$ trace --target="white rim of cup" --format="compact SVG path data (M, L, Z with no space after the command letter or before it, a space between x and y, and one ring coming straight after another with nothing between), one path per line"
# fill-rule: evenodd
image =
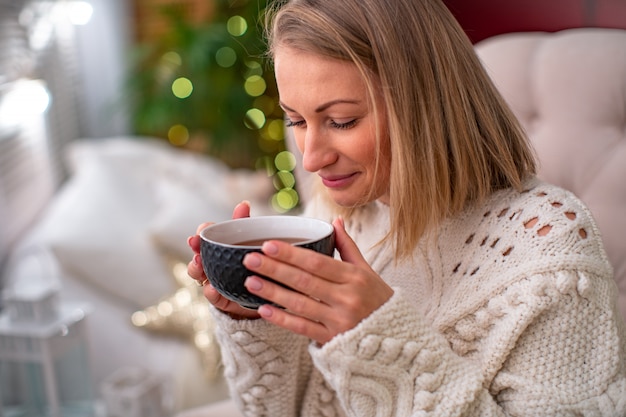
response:
M249 226L253 223L260 224L264 224L276 222L290 222L301 223L304 219L305 223L318 225L321 231L317 236L297 242L298 246L324 239L331 235L334 231L333 225L323 220L309 217L280 215L268 215L264 216L247 217L223 221L208 226L201 230L199 234L204 241L226 247L240 248L244 249L248 248L257 249L262 245L241 245L234 242L227 243L207 236L207 233L216 232L224 233L221 237L225 236L229 237L246 232L250 232ZM295 229L286 228L281 230L281 235L266 239L267 240L286 238L302 238L303 228ZM247 240L265 239L268 234L258 237L254 235L247 235L243 238ZM229 228L234 226L238 227L233 231L227 232L219 230ZM288 231L287 235L283 235L282 231ZM236 241L240 241L240 239L232 239Z

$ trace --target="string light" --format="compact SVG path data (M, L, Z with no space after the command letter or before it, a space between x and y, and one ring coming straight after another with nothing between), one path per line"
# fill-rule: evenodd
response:
M248 28L248 25L246 19L240 16L233 16L227 20L227 31L233 36L239 37L245 34Z
M221 67L225 68L229 68L233 66L236 62L237 58L237 54L232 48L228 47L222 47L216 52L215 56L217 64Z
M186 126L180 124L176 124L171 127L168 131L168 139L171 144L177 146L182 146L186 144L189 140L189 132Z
M244 122L245 126L252 130L258 130L262 128L265 124L266 120L265 114L260 110L256 108L254 108L247 111Z
M93 6L89 3L85 1L69 1L67 4L67 14L72 24L77 25L85 25L89 23L93 14Z
M250 77L254 75L262 76L263 75L263 71L262 67L260 63L256 61L250 60L251 61L246 61L245 64L247 68L247 70L244 77L246 78Z
M172 84L172 92L177 98L184 99L188 97L192 94L193 90L193 84L188 78L182 77L178 77Z
M51 97L45 84L42 80L31 80L23 79L15 82L9 90L5 93L0 102L0 130L11 127L32 122L33 118L38 117L47 110L51 101Z
M244 88L247 94L253 97L257 97L262 95L265 91L267 86L265 80L261 76L257 75L252 75L246 79L244 84Z
M277 154L275 158L275 166L281 171L293 171L296 166L296 157L290 151L284 151Z

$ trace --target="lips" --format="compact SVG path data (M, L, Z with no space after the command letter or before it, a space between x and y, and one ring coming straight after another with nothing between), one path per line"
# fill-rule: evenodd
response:
M320 176L324 185L329 188L340 188L345 187L353 182L358 173L350 173L352 174L342 175L324 176Z

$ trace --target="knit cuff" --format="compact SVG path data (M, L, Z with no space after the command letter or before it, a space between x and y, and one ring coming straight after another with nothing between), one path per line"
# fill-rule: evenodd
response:
M395 292L391 299L354 328L337 336L320 348L310 345L309 350L315 365L338 394L344 404L349 404L352 410L365 409L372 406L395 409L395 415L412 415L416 410L431 411L441 408L443 398L454 396L458 398L447 398L446 402L466 401L480 389L481 377L478 369L465 363L451 351L444 337L430 326L400 289L394 288Z

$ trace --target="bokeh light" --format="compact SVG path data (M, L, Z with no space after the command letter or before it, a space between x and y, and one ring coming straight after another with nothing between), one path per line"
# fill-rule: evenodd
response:
M267 86L265 80L260 76L256 75L252 75L245 80L244 88L247 94L253 97L257 97L262 95L265 91Z
M287 151L283 151L276 155L275 160L275 165L279 171L293 171L296 166L296 157L291 152Z
M67 3L67 10L68 16L73 25L86 25L90 21L93 14L93 6L89 2L85 1L72 1Z
M168 131L168 139L171 144L177 146L182 146L186 144L189 140L189 132L186 126L179 124L172 126Z
M256 170L265 170L268 177L273 175L274 173L274 167L271 158L268 156L262 156L256 160L255 167Z
M182 59L180 55L176 52L172 51L171 51L164 53L161 57L161 61L166 64L170 64L175 66L179 66L182 65Z
M221 47L216 53L215 57L218 65L224 68L228 68L232 67L235 63L237 59L237 54L232 48L228 47Z
M178 77L172 84L172 91L174 95L178 98L183 99L189 97L192 93L193 89L193 85L191 81L187 78L183 77Z
M145 312L141 311L137 311L132 314L131 319L132 324L138 327L140 327L145 326L148 322L149 321L148 316Z
M171 51L165 53L161 56L156 69L156 78L159 83L164 82L169 82L178 70L182 63L182 58L178 53Z
M271 203L274 210L278 212L286 212L295 208L298 204L299 200L299 196L297 192L293 189L283 189L273 195Z
M209 347L212 343L212 338L206 333L202 332L198 332L194 338L194 344L200 348L205 348Z
M271 119L266 124L264 129L262 133L263 139L273 142L278 143L283 143L285 136L285 128L284 123L282 119Z
M247 70L243 77L247 78L250 77L254 75L261 76L263 75L263 71L262 67L260 63L256 61L250 60L251 61L246 61L245 64L247 68Z
M32 80L22 79L13 83L12 87L6 90L0 102L0 132L6 128L32 123L33 118L37 118L41 115L46 112L51 102L52 98L43 80Z
M227 24L227 29L230 35L238 37L244 35L248 29L248 25L246 20L242 17L237 15L232 17L228 19Z
M274 185L277 190L290 189L295 187L295 177L292 172L288 171L279 171L275 176L275 180Z
M260 110L256 108L254 108L247 111L244 122L245 126L253 130L258 130L262 128L265 124L266 120L265 114Z
M172 314L174 310L172 303L168 301L161 301L157 306L157 310L160 315L164 316L168 316Z

